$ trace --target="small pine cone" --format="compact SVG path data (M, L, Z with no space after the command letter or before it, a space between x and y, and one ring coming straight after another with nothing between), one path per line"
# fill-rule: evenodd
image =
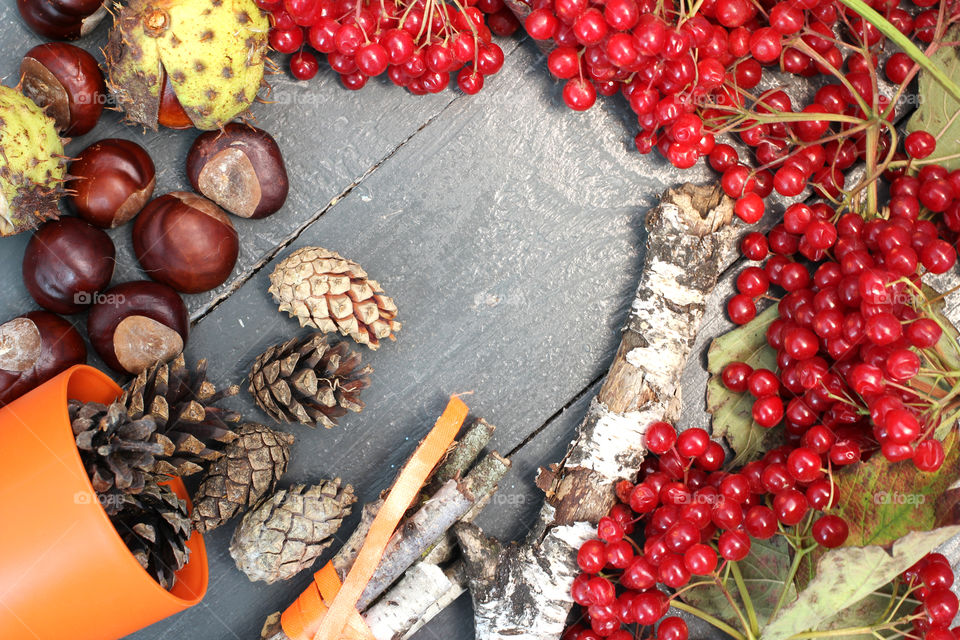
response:
M287 490L280 490L245 514L231 539L230 552L238 567L252 581L260 580L269 583L289 579L313 564L325 548L331 544L334 535L350 512L356 498L350 485L340 489L340 478L311 486L296 485Z
M249 390L260 408L278 422L297 422L311 426L322 425L327 428L335 426L338 418L350 411L361 412L364 406L359 396L362 390L369 386L372 366L360 367L361 354L350 349L345 341L331 345L320 332L303 339L296 338L269 348L255 360L249 375L250 383Z
M208 532L222 525L256 503L266 495L274 491L277 483L285 471L289 460L289 447L294 439L292 435L256 423L244 423L237 431L239 438L227 447L223 456L215 462L204 474L193 498L194 506L192 517L196 529L202 533Z
M311 326L326 332L338 331L375 350L383 338L395 339L395 332L400 330L401 324L396 321L397 308L392 299L384 295L381 287L376 281L368 279L366 272L355 262L343 258L336 253L319 247L305 247L295 251L277 265L270 277L271 284L269 291L279 304L279 310L297 318L302 326Z

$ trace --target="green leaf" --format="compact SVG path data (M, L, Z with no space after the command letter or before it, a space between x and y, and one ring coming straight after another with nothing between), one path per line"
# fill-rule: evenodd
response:
M776 369L776 352L766 343L766 330L778 316L777 306L773 305L760 314L750 322L713 340L709 348L707 368L712 375L707 385L706 400L706 409L712 416L712 433L715 438L724 437L737 456L732 464L737 465L745 463L770 446L775 434L755 423L752 418L753 397L746 393L736 393L725 388L720 378L720 373L727 364L737 361L745 362L755 368Z
M868 461L840 468L833 473L837 488L838 503L833 512L846 520L851 530L844 546L887 545L911 531L926 531L935 527L937 515L936 503L955 480L960 450L955 431L944 444L947 451L947 458L939 470L933 473L920 472L911 461L892 463L880 454L873 455Z
M949 93L937 79L927 71L923 71L919 76L917 93L921 100L918 108L908 122L907 131L925 130L938 137L937 147L934 153L928 160L943 158L960 153L960 117L955 117L960 109L960 100ZM931 57L931 61L947 76L956 83L960 82L960 50L951 46L942 46ZM960 168L960 157L936 161L949 170ZM960 37L960 27L955 27L946 34L946 41L953 41Z
M791 564L790 548L783 537L776 536L767 540L752 540L751 551L747 557L737 563L761 625L768 620L775 607ZM730 624L736 628L741 628L741 623L720 588L715 585L703 585L681 593L682 600ZM745 611L735 582L731 576L727 582L727 590L741 609ZM796 590L791 583L788 599L796 598Z
M818 562L816 576L794 601L786 605L762 631L762 640L783 640L797 633L812 629L819 629L823 622L834 617L837 613L855 605L891 581L918 560L941 544L960 532L960 526L951 526L930 531L912 532L895 542L889 550L883 546L843 547L829 551Z

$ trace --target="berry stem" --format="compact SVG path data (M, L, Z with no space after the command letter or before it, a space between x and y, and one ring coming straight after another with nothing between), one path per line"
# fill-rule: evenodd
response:
M805 548L797 548L789 570L783 582L783 586L780 593L778 600L770 616L770 620L774 619L779 611L785 603L789 588L792 584L803 559L810 552L818 546L813 545ZM798 640L795 635L792 640Z
M751 635L759 636L760 630L756 612L747 588L737 562L733 560L730 564L731 570L749 620Z
M675 608L688 613L703 620L709 624L726 633L737 640L748 640L746 636L730 625L725 622L690 605L681 601L675 601L670 604Z
M741 625L745 632L745 640L752 640L756 637L743 612L734 599L726 587L725 580L721 580L718 575L715 579L716 585L720 590L730 605L732 610L736 613ZM739 573L739 571L735 566L735 562L728 563L728 569Z

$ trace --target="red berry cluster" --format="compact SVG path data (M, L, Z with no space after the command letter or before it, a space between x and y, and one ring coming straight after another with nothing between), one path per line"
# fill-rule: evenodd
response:
M738 362L728 364L721 374L726 388L754 395L753 419L767 429L784 422L787 435L829 458L833 465L849 464L878 449L891 461L910 459L923 471L936 471L944 461L943 445L931 436L944 413L939 401L910 386L921 370L922 354L937 345L943 330L929 313L920 286L920 272L943 273L955 265L957 257L954 245L939 237L937 227L928 220L917 220L919 185L951 185L944 171L932 165L921 170L922 178L903 176L894 178L889 219L876 218L867 222L858 214L848 213L835 220L834 211L824 204L788 206L783 220L765 236L754 231L743 238L740 251L748 258L766 264L746 267L737 278L738 293L728 301L728 316L739 325L751 321L756 314L756 298L767 295L771 284L785 291L777 306L779 317L767 328L767 343L777 351L777 373Z
M957 640L960 636L960 626L949 630L949 626L958 613L958 598L950 589L954 581L954 575L948 560L943 554L933 553L927 555L903 573L901 577L913 590L912 595L921 602L912 613L916 617L913 621L913 636L927 640Z
M449 85L453 75L461 90L468 94L475 94L483 87L484 78L500 70L504 60L502 49L492 41L492 28L501 33L511 32L519 25L500 0L468 0L464 6L454 0L449 4L440 0L255 0L259 6L270 13L272 26L269 36L270 46L281 53L291 53L290 68L295 79L306 80L312 78L320 67L315 54L304 48L306 42L315 51L325 55L331 68L338 73L345 88L360 90L370 78L386 73L392 82L417 95L440 92ZM486 17L484 9L493 14Z
M533 38L555 44L547 63L552 75L565 81L563 101L574 110L590 109L598 95L622 93L637 116L640 132L634 140L641 154L656 148L677 168L690 168L703 155L721 175L725 191L738 200L736 214L751 223L764 214L764 198L774 190L785 196L798 196L809 183L827 198L835 198L844 190L844 171L858 160L875 159L890 149L892 112L890 99L877 90L878 57L886 40L877 28L835 0L704 0L688 13L683 3L648 0L531 0L525 28ZM874 0L869 3L905 34L927 44L934 40L956 16L939 19L941 9L937 0L915 0L912 7L897 0ZM765 68L775 68L803 76L825 75L834 81L821 87L808 105L794 106L785 92L775 89L754 97L750 92L761 83ZM898 52L887 61L884 71L897 84L907 84L919 69L907 55ZM716 135L735 132L752 151L759 167L750 169L733 146L718 143ZM925 141L912 156L921 158L933 136L925 135ZM868 144L870 129L878 135Z
M846 521L831 513L811 514L830 510L836 500L833 482L816 450L810 446L777 448L735 472L722 471L725 450L702 429L693 427L678 434L672 425L660 421L649 426L645 437L648 450L654 454L644 461L637 484L622 480L615 488L619 501L597 525L597 538L583 543L576 560L583 573L575 578L572 589L573 600L586 609L588 627L576 626L567 631L569 640L596 640L601 637L624 640L636 637L623 626L659 624L656 635L657 640L686 640L688 627L680 617L666 617L673 596L656 585L676 590L688 585L695 576L719 576L724 562L741 560L749 554L753 539L769 539L785 527L806 528L813 519L809 534L820 545L829 549L841 545L849 535Z

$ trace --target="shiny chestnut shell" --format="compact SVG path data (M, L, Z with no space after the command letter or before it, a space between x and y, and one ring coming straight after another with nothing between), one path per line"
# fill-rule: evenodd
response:
M20 71L22 92L47 112L55 121L58 130L65 136L77 136L85 134L95 127L103 111L106 101L106 89L104 77L95 58L84 50L71 44L58 42L41 44L29 50L21 62Z
M0 407L5 405L72 366L86 362L87 352L83 339L71 323L52 313L45 311L33 311L0 325Z
M108 286L114 270L116 252L113 242L105 232L78 218L64 217L59 220L47 222L36 231L28 242L22 264L23 279L29 293L38 304L48 310L63 314L78 313L91 304L96 293Z
M104 0L17 0L18 9L26 24L35 32L44 37L55 40L74 40L86 35L95 28L107 13Z
M152 200L138 216L133 226L133 247L140 264L150 277L184 293L197 293L212 289L226 281L233 269L239 253L238 235L226 213L209 200L191 192L173 192Z
M84 149L70 165L68 173L72 178L67 186L70 192L66 199L68 208L89 222L101 228L114 228L127 222L139 213L152 196L156 182L154 163L145 149L136 143L125 139L111 138L98 141Z
M162 71L162 86L158 114L158 123L163 126L168 128L180 130L188 129L193 127L193 123L177 97L164 69Z
M91 343L104 362L117 371L135 374L159 360L167 360L176 356L186 344L189 331L189 321L186 307L177 292L165 284L149 281L133 281L117 285L102 293L91 309L88 318L88 333Z
M271 135L265 131L245 124L233 123L226 125L223 130L206 132L196 138L187 156L187 175L193 188L229 212L244 218L262 218L273 214L283 206L289 192L289 181L279 146Z

